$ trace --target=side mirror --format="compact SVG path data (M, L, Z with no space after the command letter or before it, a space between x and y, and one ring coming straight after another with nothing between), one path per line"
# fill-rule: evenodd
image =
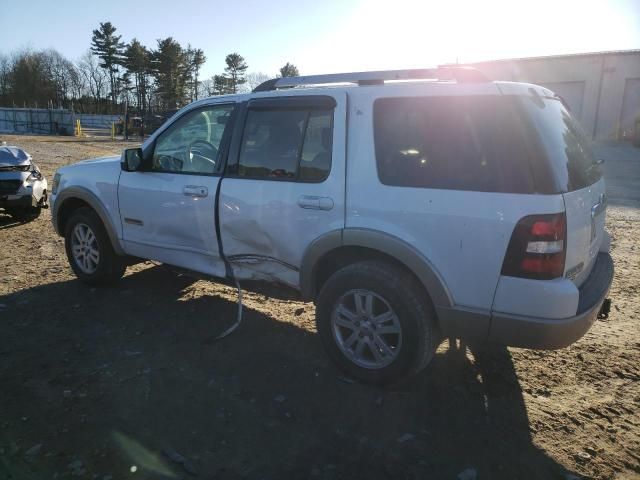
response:
M142 165L143 153L141 148L130 148L124 150L122 155L121 164L121 169L124 171L132 172L141 170Z

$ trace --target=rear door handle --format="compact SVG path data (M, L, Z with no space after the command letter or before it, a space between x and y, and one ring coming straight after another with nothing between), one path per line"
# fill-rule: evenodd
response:
M187 196L198 197L208 197L208 188L204 186L188 185L183 187L183 194Z
M333 200L329 197L305 195L299 197L298 202L299 207L307 209L327 210L331 210L333 208L334 204Z

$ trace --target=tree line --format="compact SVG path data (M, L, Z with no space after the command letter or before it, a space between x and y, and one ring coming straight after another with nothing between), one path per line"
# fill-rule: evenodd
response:
M7 107L52 108L71 108L82 113L121 113L125 103L142 114L176 109L202 97L249 91L272 76L259 72L249 72L246 60L236 52L226 55L224 72L201 80L201 70L207 59L202 49L193 47L189 44L185 47L171 37L157 40L156 48L148 48L135 38L125 44L114 26L109 22L101 23L93 32L89 50L74 63L55 50L21 50L8 55L0 53L0 106ZM297 66L287 62L280 70L278 76L299 76Z

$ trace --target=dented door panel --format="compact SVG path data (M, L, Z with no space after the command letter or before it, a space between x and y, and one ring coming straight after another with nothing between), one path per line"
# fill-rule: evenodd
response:
M330 231L344 228L345 164L345 129L346 93L331 93L336 102L333 118L331 157L331 167L328 177L320 183L307 183L270 178L256 179L229 176L223 177L219 203L221 237L225 255L233 267L236 277L240 279L257 279L280 282L295 288L299 288L299 270L305 249L317 238Z
M226 257L234 267L237 278L280 281L297 289L299 280L299 269L304 251L311 242L326 232L344 227L343 212L343 192L333 193L335 206L330 210L320 210L301 208L297 201L301 191L327 195L334 189L341 189L338 181L332 182L331 177L321 184L299 184L292 182L283 182L229 178L223 180L220 199L220 215L222 240Z

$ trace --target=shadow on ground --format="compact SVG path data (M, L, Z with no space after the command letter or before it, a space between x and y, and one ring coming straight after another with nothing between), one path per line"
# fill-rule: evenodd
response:
M235 333L218 343L210 340L233 321L236 305L220 296L184 297L193 281L156 267L128 275L116 288L91 289L74 280L36 287L1 298L0 347L0 476L16 479L68 475L128 477L135 464L139 478L181 478L197 472L199 478L407 478L453 478L466 469L476 469L479 478L563 478L564 469L532 444L526 409L508 350L476 351L470 356L456 346L438 354L428 369L414 382L405 387L386 390L345 382L325 356L316 334L269 314L246 308L243 323Z
M8 214L1 210L0 211L0 230L16 227L23 225L32 221L38 218L39 214L35 214L27 217L23 219L16 219Z

